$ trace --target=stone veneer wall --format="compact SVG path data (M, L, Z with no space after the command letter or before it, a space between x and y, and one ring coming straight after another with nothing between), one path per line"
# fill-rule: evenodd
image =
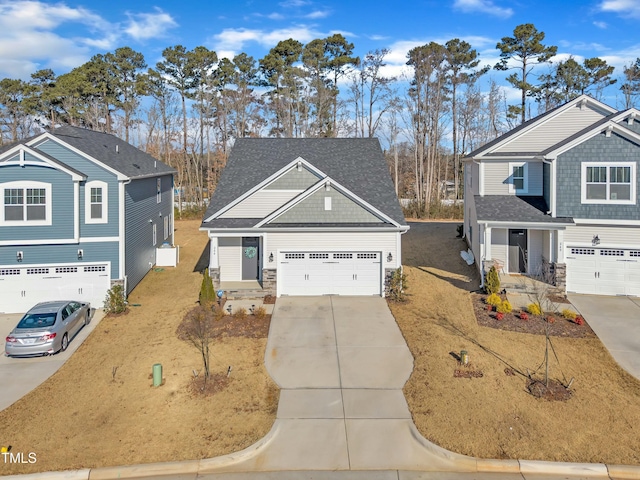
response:
M566 264L562 263L551 263L552 273L553 271L554 285L557 293L566 296Z
M274 296L276 295L277 279L277 271L274 269L263 269L262 274L262 286L265 293L266 294Z
M385 268L384 275L384 293L385 297L388 296L389 288L389 284L393 275L396 270L397 269L389 269Z
M209 272L215 292L216 291L220 289L220 269L218 268L209 268Z

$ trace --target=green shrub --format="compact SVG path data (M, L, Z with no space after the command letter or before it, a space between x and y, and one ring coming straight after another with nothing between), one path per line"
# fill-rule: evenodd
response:
M122 285L117 284L108 289L104 304L104 310L106 314L119 314L124 313L127 309L127 304L125 296L124 289Z
M401 302L405 300L405 290L408 288L407 283L406 275L402 272L402 268L400 267L396 269L389 279L387 287L387 297L392 300L397 302Z
M496 311L500 313L507 314L505 313L509 313L512 311L512 307L509 301L508 300L504 300L498 305L497 306Z
M563 309L565 310L562 310L561 314L565 319L572 320L576 319L577 315L577 313L573 311L568 309Z
M499 277L498 272L494 266L492 266L486 275L485 280L485 289L488 294L497 294L500 290L500 281Z
M496 307L502 303L502 299L501 298L498 294L494 293L490 294L485 300L485 303L492 306Z
M541 306L537 303L532 303L527 306L527 310L531 315L535 315L539 316L542 315L542 311Z
M209 270L207 267L204 271L199 297L199 301L201 305L205 306L209 306L216 302L216 294L209 274Z

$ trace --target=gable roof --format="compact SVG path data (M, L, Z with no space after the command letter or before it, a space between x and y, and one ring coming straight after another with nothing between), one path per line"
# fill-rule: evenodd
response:
M99 161L130 178L148 177L174 173L174 169L114 135L77 127L66 125L55 129L46 134L66 144ZM30 142L37 145L44 136L39 136Z
M574 99L527 121L466 155L465 159L481 157L502 156L534 156L540 153L540 151L503 151L497 152L501 147L526 135L530 132L577 106L589 105L594 110L598 112L602 117L606 118L614 115L618 113L615 109L586 95L581 95ZM548 144L545 149L552 148Z
M0 163L9 164L8 160L12 159L17 154L19 158L18 163L22 165L24 153L28 153L41 160L43 164L65 172L79 180L86 180L87 175L80 171L62 162L43 151L37 150L22 144L14 144L8 148L4 148L0 154ZM23 162L27 164L31 162Z
M297 159L301 158L363 200L401 225L406 225L379 142L374 138L244 138L236 141L204 217L206 220ZM215 227L232 228L232 219L215 219ZM211 221L203 221L202 227L214 226Z
M505 222L528 223L565 224L574 224L573 219L569 217L553 217L546 214L548 207L543 197L537 196L494 195L488 195L482 196L476 195L474 197L478 222Z

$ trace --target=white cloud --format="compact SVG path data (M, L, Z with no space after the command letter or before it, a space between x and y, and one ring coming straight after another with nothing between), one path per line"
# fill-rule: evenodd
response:
M320 19L328 17L331 13L329 10L323 10L325 11L317 10L305 15L304 17L308 19Z
M608 28L608 24L606 22L600 21L595 21L594 20L593 25L597 27L597 28L604 29Z
M228 55L243 51L244 47L247 43L256 43L269 49L275 46L278 42L292 38L303 43L305 43L316 38L322 38L327 35L304 25L291 26L292 27L267 31L259 29L249 29L245 28L231 29L226 29L213 37L214 49L218 52L224 52Z
M496 5L490 0L455 0L454 3L453 8L461 11L465 13L470 13L479 12L503 18L509 18L514 14L513 9L500 7Z
M624 17L640 18L640 3L636 0L604 0L599 4L599 9L604 12L610 12L617 13Z
M176 21L167 13L156 7L154 13L127 13L128 19L128 25L124 31L130 36L136 40L145 40L164 36L167 30L177 26Z

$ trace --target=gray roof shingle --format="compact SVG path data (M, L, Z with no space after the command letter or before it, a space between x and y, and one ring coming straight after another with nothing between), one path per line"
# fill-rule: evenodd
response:
M479 222L488 221L513 222L524 223L547 223L552 224L556 223L573 224L573 219L569 217L552 217L546 214L548 209L544 197L534 196L494 195L489 195L481 196L474 196L477 218Z
M297 158L302 158L374 207L402 225L406 225L379 142L373 138L309 138L303 139L281 138L253 138L236 140L218 185L214 193L204 218L207 218L239 197ZM218 219L210 223L203 222L202 227L234 227L233 219Z

